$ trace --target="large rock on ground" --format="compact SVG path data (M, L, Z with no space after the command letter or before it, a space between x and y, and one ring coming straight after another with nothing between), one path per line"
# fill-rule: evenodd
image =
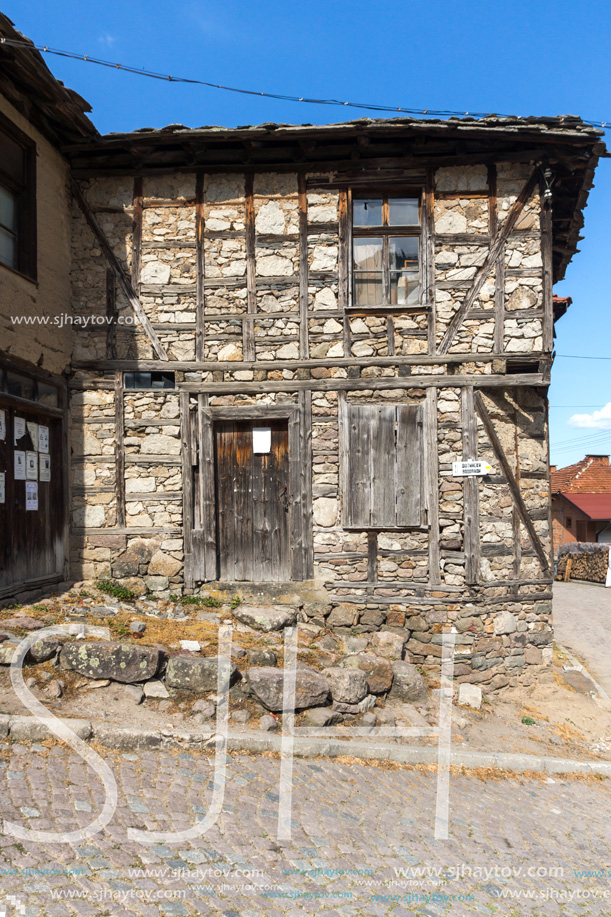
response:
M242 623L247 625L256 630L267 632L278 631L295 624L297 620L297 608L289 605L266 606L260 605L240 605L234 611L235 617Z
M153 647L113 642L78 642L69 643L63 646L60 656L60 668L76 671L85 676L96 680L107 679L127 684L141 682L151 679L156 675L161 663L162 656L159 650Z
M264 707L274 712L281 712L283 708L283 689L284 673L282 669L271 667L252 667L247 670L247 681L253 695ZM295 710L311 708L325 705L329 697L329 683L319 672L302 664L298 664L296 672Z
M27 615L19 615L12 618L2 621L2 627L10 631L15 630L20 630L34 631L45 627L44 623Z
M371 653L362 653L345 657L339 662L339 666L349 668L357 668L365 673L370 694L383 694L390 690L393 679L393 671L391 661Z
M28 652L27 659L28 663L38 664L43 663L55 657L55 656L61 648L66 638L54 635L50 635L44 637L36 643L31 646Z
M172 656L168 661L166 671L165 681L167 686L196 693L216 692L218 688L219 657L206 657ZM230 669L230 684L234 683L238 676L237 668L233 663L229 663Z
M345 668L334 666L326 669L324 673L329 682L333 701L351 704L356 704L368 694L368 684L366 674L359 669Z
M428 698L428 691L425 679L414 664L403 661L395 661L392 663L393 677L393 684L390 692L390 696L399 700L410 703L425 702Z

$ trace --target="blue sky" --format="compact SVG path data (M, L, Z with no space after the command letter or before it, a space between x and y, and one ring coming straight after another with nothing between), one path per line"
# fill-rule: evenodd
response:
M27 36L40 43L153 70L263 91L415 107L525 115L576 114L588 119L611 120L611 16L604 0L581 3L546 0L390 3L386 0L312 0L302 3L234 0L211 3L203 0L108 0L104 4L71 0L5 0L1 8ZM611 356L611 313L606 272L609 256L608 215L611 209L611 161L601 161L586 212L585 238L556 293L573 296L573 307L557 326L556 357L550 389L552 461L563 466L590 452L611 453L611 360L575 360L560 355ZM358 111L269 100L143 78L48 55L46 59L56 76L83 95L93 106L92 119L102 133L180 122L190 126L213 124L231 126L269 121L322 123L359 117ZM575 414L589 417L568 424ZM609 405L601 418L591 415Z

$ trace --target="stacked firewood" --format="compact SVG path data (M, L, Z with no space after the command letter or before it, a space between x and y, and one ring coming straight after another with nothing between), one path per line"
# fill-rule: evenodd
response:
M605 583L609 564L609 546L588 545L588 551L570 552L559 554L556 579L567 581L574 579L585 580L598 583Z

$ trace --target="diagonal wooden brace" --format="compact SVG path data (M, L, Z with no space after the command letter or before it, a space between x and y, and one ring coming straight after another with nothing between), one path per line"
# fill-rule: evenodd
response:
M453 317L447 329L437 353L444 354L448 352L461 325L497 260L525 205L537 184L539 172L537 167L524 186L500 229L492 242L487 258L479 269L465 298Z
M144 331L149 339L158 359L168 361L168 355L158 338L132 286L131 282L114 253L94 214L86 201L80 188L76 181L72 181L72 188L73 194L87 222L98 241L118 282L137 316Z
M482 394L478 391L474 395L475 408L481 419L495 454L501 466L518 512L523 523L527 530L534 549L541 563L545 575L552 575L548 556L542 543L537 533L522 496L519 487L501 444L483 400Z

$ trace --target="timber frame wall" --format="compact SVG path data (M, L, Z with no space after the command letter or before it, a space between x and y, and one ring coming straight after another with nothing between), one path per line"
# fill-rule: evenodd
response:
M241 166L132 169L97 150L98 168L74 155L73 312L97 318L77 334L72 383L73 503L72 564L75 577L117 576L139 592L194 590L214 579L212 420L215 416L287 417L290 424L295 551L292 592L301 580L314 580L325 596L314 605L304 592L303 613L338 630L407 629L411 658L433 668L440 662L442 625L454 622L458 631L457 676L496 687L547 676L551 659L551 557L547 396L553 349L552 282L567 261L558 251L544 169L551 162L560 196L565 167L551 149L543 163L538 145L485 147L476 157L430 157L417 166L372 159L364 164ZM348 437L340 422L340 404L422 406L422 524L405 530L351 529L342 524ZM351 193L381 186L391 190L421 187L420 302L413 306L357 308L351 302ZM574 205L582 208L595 158L596 132L587 132L563 157L576 156L583 178ZM124 372L174 372L176 389L126 389ZM452 461L477 458L489 461L494 472L485 478L453 478ZM194 467L202 470L194 493Z

